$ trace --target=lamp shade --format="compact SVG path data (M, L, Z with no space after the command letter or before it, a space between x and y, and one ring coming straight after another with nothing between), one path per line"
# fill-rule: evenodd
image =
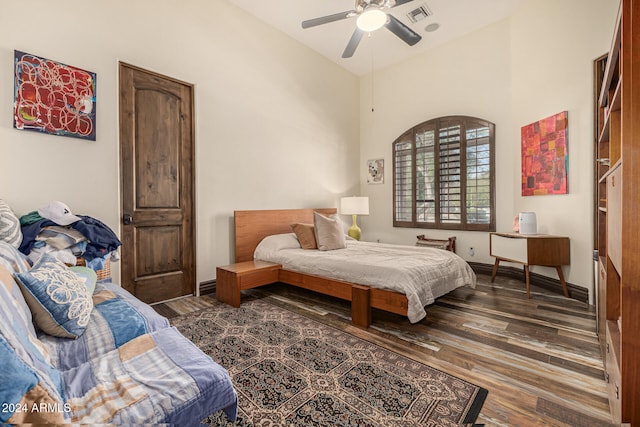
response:
M348 215L369 215L369 197L358 197L354 196L352 197L345 197L341 198L340 208L341 214Z

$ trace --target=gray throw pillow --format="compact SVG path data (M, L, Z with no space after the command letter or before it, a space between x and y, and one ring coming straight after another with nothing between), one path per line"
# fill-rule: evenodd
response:
M23 236L21 230L20 221L9 206L4 200L0 199L0 240L8 243L17 248L19 247L22 242Z
M318 249L325 251L346 248L346 241L342 223L337 216L327 217L314 212L314 225Z

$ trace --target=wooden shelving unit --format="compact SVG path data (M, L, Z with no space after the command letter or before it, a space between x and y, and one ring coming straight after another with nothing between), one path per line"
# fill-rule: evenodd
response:
M596 91L596 142L594 150L594 167L596 182L594 209L595 237L594 245L598 252L598 328L608 384L610 408L614 423L627 423L640 426L640 332L640 251L638 243L640 230L640 6L633 7L634 0L622 0L609 54L595 61Z

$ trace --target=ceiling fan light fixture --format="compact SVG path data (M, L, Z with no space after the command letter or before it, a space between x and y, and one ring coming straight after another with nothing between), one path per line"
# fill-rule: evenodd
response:
M375 31L379 29L386 24L387 20L387 14L380 9L374 6L370 6L363 12L358 16L356 23L357 27L361 30L367 32L371 32Z

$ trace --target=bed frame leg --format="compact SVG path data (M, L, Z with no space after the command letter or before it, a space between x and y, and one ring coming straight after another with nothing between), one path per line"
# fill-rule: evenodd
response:
M352 320L352 324L360 327L367 328L370 326L371 322L370 294L369 287L357 285L353 284L352 287L352 299L351 304Z

